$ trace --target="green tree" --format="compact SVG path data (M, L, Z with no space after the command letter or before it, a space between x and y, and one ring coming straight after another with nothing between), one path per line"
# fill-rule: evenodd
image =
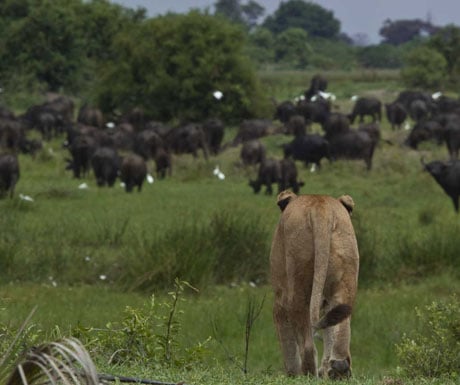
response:
M332 11L329 11L317 4L300 0L290 0L281 3L279 7L274 14L266 19L263 25L275 34L278 34L290 28L300 28L304 30L312 37L337 38L340 30L340 22L334 16Z
M445 83L447 72L447 62L441 53L435 50L426 46L421 46L412 50L407 56L405 60L406 63L404 67L401 71L401 76L406 86L410 87L426 89L439 89Z
M199 120L214 114L226 119L247 117L256 114L260 97L259 88L253 68L243 55L245 33L237 26L217 17L193 11L185 15L167 15L147 20L136 28L126 30L118 36L115 44L116 58L101 69L97 90L97 98L102 108L107 111L118 108L124 111L134 106L141 106L155 119L166 121L175 118L183 120ZM214 90L220 90L223 94L222 100L216 100L213 95Z
M262 17L265 12L265 8L255 1L254 0L250 0L247 4L243 4L241 7L243 18L250 29L254 28L257 24L258 21L260 17Z
M275 47L275 60L278 62L290 63L297 68L303 68L307 65L309 53L311 53L311 49L307 42L308 36L305 30L298 28L290 28L280 33L276 38Z
M407 20L397 20L393 21L387 18L378 33L384 38L384 43L395 45L401 45L417 38L434 34L439 28L428 22L423 21L419 19Z
M357 56L359 64L366 68L400 68L403 64L402 49L389 44L381 44L379 45L372 45L359 48L357 52Z
M235 23L243 23L243 18L241 5L239 0L219 0L214 4L215 10L215 14L218 15L223 16L229 20Z
M449 25L439 30L429 41L427 45L442 55L446 62L446 70L452 81L459 82L460 80L460 27Z
M275 38L270 30L262 27L258 27L251 32L250 31L248 38L247 55L256 62L260 64L265 63L273 63L275 59Z
M3 49L0 59L4 71L15 71L34 74L39 81L48 84L51 90L56 90L63 86L75 86L79 80L75 75L80 69L86 65L85 44L81 32L80 21L77 16L80 0L45 0L30 8L26 16L13 21L5 32Z

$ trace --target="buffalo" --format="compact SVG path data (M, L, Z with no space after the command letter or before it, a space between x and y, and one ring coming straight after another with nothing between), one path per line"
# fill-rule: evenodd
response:
M319 74L315 74L311 79L309 89L306 90L304 94L306 99L309 100L319 92L321 91L325 91L327 89L328 83L327 79L323 76Z
M68 160L68 164L66 169L73 171L73 176L76 178L80 178L88 173L90 169L91 165L91 160L94 153L97 147L96 140L92 136L88 135L77 135L72 141L68 148L72 158Z
M8 193L11 199L13 197L14 191L16 184L20 177L19 164L18 160L16 156L12 154L0 154L0 198L4 198Z
M458 214L459 208L460 184L460 160L454 160L447 162L436 160L429 163L425 163L422 157L422 162L425 171L429 172L431 175L442 188L446 194L450 197L454 205L455 210Z
M407 112L402 103L398 102L392 102L394 103L389 103L385 104L386 115L388 120L390 123L393 130L396 128L400 129L401 128L401 124L406 120L407 116Z
M372 167L372 160L376 144L375 140L366 131L360 130L351 130L347 132L334 135L326 135L326 138L329 143L331 158L335 160L338 159L363 159L369 171Z
M251 140L243 143L240 154L240 157L244 166L257 165L255 164L261 163L265 160L266 154L266 149L263 143L258 140Z
M417 149L420 143L426 141L435 140L439 144L442 142L444 135L445 130L439 122L434 120L423 120L423 121L416 123L409 133L404 143L413 149Z
M172 166L171 155L165 148L161 147L157 149L155 157L156 170L157 176L160 179L164 179L167 173L170 177L172 173Z
M122 159L120 170L120 180L124 183L126 192L132 192L133 188L137 186L138 191L141 192L142 186L147 174L147 166L145 160L140 155L134 154L129 154Z
M256 180L250 180L249 184L253 189L256 194L260 192L262 186L265 185L266 189L265 193L268 195L272 195L272 184L275 183L278 185L278 193L287 189L290 188L296 193L299 191L300 187L305 184L297 179L298 175L296 166L294 160L289 159L278 160L271 158L265 160L259 165L258 176Z
M177 154L189 153L193 154L194 158L198 158L198 150L202 149L205 160L208 160L208 152L209 152L205 133L201 124L193 123L189 123L169 131L166 141L166 146Z
M272 131L272 121L268 119L248 119L241 122L238 132L233 141L233 146L237 146L238 144L243 143L247 141L260 138L269 135Z
M218 155L221 149L222 140L223 140L225 132L225 127L223 123L220 119L216 118L210 118L203 122L203 130L205 134L209 150L212 155Z
M120 158L118 154L115 149L108 147L98 147L92 156L91 163L94 174L96 178L97 184L100 187L106 186L113 187L119 172L120 166Z
M382 104L380 100L374 97L361 97L356 100L352 111L349 115L350 122L353 123L356 117L359 117L359 121L362 123L364 120L364 116L371 116L373 122L381 121L381 114Z
M278 183L278 192L284 191L289 188L292 188L292 191L297 194L299 191L300 187L304 185L304 182L298 180L298 173L296 165L294 161L290 159L282 159L280 162L280 168L281 174L280 179Z
M85 125L96 127L100 129L104 128L104 119L102 111L99 108L90 106L85 103L79 110L77 117L77 122L81 123Z
M319 161L324 158L330 159L330 154L329 143L323 136L316 134L309 134L295 137L291 142L284 145L283 148L285 158L291 157L295 160L299 160L304 162L307 167L311 163L315 164L319 169L321 165Z
M274 117L275 120L279 120L282 123L286 124L291 118L293 116L297 114L297 110L296 106L293 102L289 101L284 101L282 102L276 106Z
M326 100L320 98L314 101L306 100L302 100L298 102L297 107L297 113L303 116L307 124L316 123L320 124L323 128L328 118L331 110L330 103Z
M280 163L277 159L267 158L260 164L258 172L258 176L256 180L250 180L249 184L253 189L256 194L260 192L262 186L265 185L266 187L265 194L270 195L273 193L272 186L273 182L278 184L281 178L281 170Z

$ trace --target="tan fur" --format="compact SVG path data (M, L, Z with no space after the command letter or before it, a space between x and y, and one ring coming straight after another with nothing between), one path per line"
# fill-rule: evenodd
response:
M307 374L318 376L316 350L313 339L314 330L323 329L324 349L322 363L318 373L325 377L338 378L351 376L350 334L350 316L356 293L358 276L359 256L356 238L350 216L354 203L351 197L346 195L337 199L323 195L297 195L291 192L283 192L278 195L278 206L282 201L284 207L272 241L270 260L271 268L271 280L274 291L274 303L273 316L284 359L285 369L289 375Z

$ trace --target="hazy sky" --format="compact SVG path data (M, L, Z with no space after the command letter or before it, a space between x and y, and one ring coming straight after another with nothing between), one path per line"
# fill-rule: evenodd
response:
M428 17L434 25L444 26L450 23L460 25L460 0L316 0L312 1L333 12L335 16L341 23L341 30L351 36L360 33L365 33L369 38L369 43L377 43L381 40L378 32L386 19L396 20L405 19L421 19L426 21ZM216 0L113 0L127 7L134 8L141 6L147 9L149 16L156 16L170 11L178 13L185 13L194 8L203 9L207 7L213 12L213 5ZM282 0L255 0L267 10L264 16L272 14L279 6ZM241 0L242 4L246 4L247 0Z

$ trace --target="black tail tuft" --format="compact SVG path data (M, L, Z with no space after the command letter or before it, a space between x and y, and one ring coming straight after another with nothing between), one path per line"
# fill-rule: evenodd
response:
M333 326L341 322L351 315L352 311L352 306L345 304L341 304L336 306L327 313L319 322L315 327L317 329L324 329L328 327Z

